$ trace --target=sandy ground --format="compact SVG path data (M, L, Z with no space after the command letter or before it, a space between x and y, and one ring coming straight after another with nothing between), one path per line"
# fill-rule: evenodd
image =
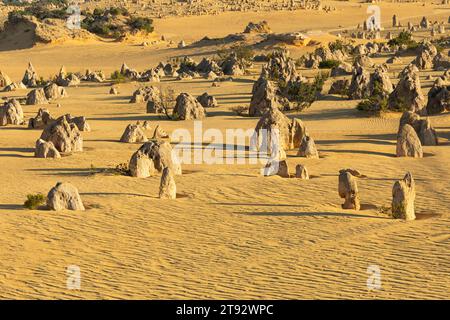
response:
M383 118L368 118L354 109L357 102L326 95L301 114L294 114L305 122L319 149L321 159L296 158L296 150L288 151L288 163L292 174L297 163L306 164L312 177L309 181L260 176L260 165L183 165L184 175L176 177L179 198L173 201L157 199L160 176L143 179L97 173L128 160L140 144L121 144L118 140L127 124L140 120L150 120L152 127L159 123L168 133L180 127L193 131L193 121L174 122L146 114L144 104L128 104L130 96L138 83L119 85L120 95L110 96L108 84L83 84L76 88L68 88L69 97L47 106L55 117L66 113L87 116L93 131L83 133L85 152L54 160L33 158L34 144L41 132L20 126L0 127L0 248L0 298L220 298L276 298L388 298L449 298L450 286L450 194L448 187L450 180L450 113L430 117L439 134L441 145L424 148L426 156L422 159L395 158L394 154L399 114ZM102 69L108 74L119 67L123 61L140 70L153 66L169 57L186 54L200 56L208 52L197 48L180 50L161 47L143 47L113 43L88 43L37 47L32 49L0 52L0 67L15 80L20 80L29 59L44 78L55 74L63 63L69 70ZM251 75L214 87L206 79L177 82L164 80L160 85L196 95L207 91L218 99L220 108L207 110L209 116L203 123L203 129L253 128L258 119L238 117L228 108L249 103L252 83L259 72L258 64ZM246 13L211 17L169 19L156 22L162 33L197 40L205 35L204 22L214 23L214 28L207 28L212 36L221 36L242 30L247 21L259 19L259 15ZM77 186L88 209L84 212L57 212L25 210L22 205L28 193L46 193L58 181L68 181ZM410 170L417 183L416 207L418 220L410 222L394 220L379 212L381 206L390 206L392 185ZM358 181L363 209L358 212L341 209L337 188L338 170L347 167L357 168L368 177ZM315 18L301 13L274 13L264 17L276 31L291 31L317 27ZM66 268L76 264L81 270L81 290L67 290L66 285ZM382 290L368 291L366 284L369 265L380 266ZM324 19L320 26L332 29L350 23L345 15L339 24L337 16L335 21ZM433 82L424 79L429 74L440 76L441 72L422 72L421 77L425 93ZM35 114L40 106L24 106L27 119ZM302 20L285 21L282 15L298 15ZM23 90L1 96L24 96L27 91ZM421 7L419 12L405 11L412 16L424 14ZM395 66L391 71L398 73L402 66ZM230 16L243 23L230 23Z

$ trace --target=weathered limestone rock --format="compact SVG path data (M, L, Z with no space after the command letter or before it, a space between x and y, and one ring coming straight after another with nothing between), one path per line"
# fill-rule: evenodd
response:
M52 118L48 109L40 108L36 116L37 117L31 118L29 119L28 126L30 129L42 129L49 124L55 120Z
M157 104L160 103L161 99L161 93L159 89L157 87L153 86L146 86L138 89L134 92L132 97L130 101L130 103L137 103L142 102L153 101Z
M254 83L252 91L252 96L249 109L249 116L261 116L265 114L268 110L274 108L279 109L283 109L278 96L277 95L277 90L276 86L273 82L268 80L264 77L261 77Z
M337 67L334 67L331 69L330 76L333 77L341 76L350 75L352 74L353 68L351 64L345 62L341 62Z
M432 62L434 71L435 70L444 71L446 71L450 69L450 58L449 56L445 56L442 52L440 53L439 53L433 58L433 62Z
M5 126L10 124L13 125L20 125L24 123L24 117L22 108L19 102L15 99L10 99L12 100L6 101L4 105L0 107L0 126Z
M79 78L76 74L73 73L67 74L66 70L64 66L62 66L58 75L56 78L55 83L59 86L65 87L76 86L80 84L81 82Z
M102 83L103 82L107 79L106 78L103 72L104 71L96 71L86 70L86 73L82 80L92 82Z
M272 54L267 64L264 66L262 74L269 79L278 79L283 81L286 83L290 81L296 81L300 76L297 71L295 64L295 60L290 57L289 51L285 50L275 50Z
M154 175L155 171L153 161L141 150L137 150L132 156L130 160L129 164L130 176L140 178L145 178Z
M430 26L431 25L429 20L425 17L423 17L420 23L420 27L423 28L428 29Z
M369 56L365 55L360 55L356 57L354 64L355 67L371 68L372 67L376 64L374 62Z
M309 179L309 174L307 169L304 165L298 164L296 167L296 178L307 180Z
M83 150L83 140L80 133L79 129L75 123L70 123L67 119L66 114L45 127L41 135L41 139L47 141L52 142L58 151L66 153L69 152L79 152Z
M143 143L148 141L143 129L140 125L134 124L129 124L126 128L121 138L120 137L120 142L129 143L134 143L139 142Z
M52 83L44 87L45 98L49 100L62 98L67 96L67 93L64 87L61 87L56 84L56 83Z
M264 176L270 176L277 175L285 178L289 178L289 171L287 161L284 159L269 159L263 171Z
M140 80L141 75L134 69L129 68L124 62L121 67L120 74L131 80L138 81L136 80Z
M375 94L380 94L385 97L388 97L393 90L393 86L388 74L386 65L382 65L376 67L373 74L372 73L370 77L369 90L372 97Z
M169 167L175 175L182 174L181 165L174 151L173 151L169 142L161 141L148 141L141 146L138 151L133 154L129 164L131 175L137 177L147 177L154 174L155 169L161 173L164 168Z
M55 147L52 142L48 142L41 139L38 139L36 142L35 153L35 157L40 158L61 158L61 156L59 152Z
M237 58L236 54L231 54L230 56L226 58L220 66L222 70L225 75L238 76L242 75L245 73L245 69L241 61Z
M25 72L22 82L26 87L33 87L37 86L38 77L36 72L31 62L29 62L28 66Z
M305 135L302 140L298 151L297 156L309 158L319 158L319 154L316 147L315 143L313 139L307 135Z
M191 95L187 93L181 93L176 99L176 104L173 110L173 114L175 118L182 120L199 120L205 118L206 114L204 109L202 105Z
M66 114L66 118L69 123L73 123L77 126L78 130L83 132L87 132L91 131L90 125L88 123L86 117L83 116L73 117L69 114Z
M8 86L13 83L8 75L2 71L0 71L0 87L4 87Z
M165 167L167 168L164 168L162 173L159 192L159 198L164 199L176 199L176 186L174 176L171 169L169 167Z
M51 189L47 196L47 207L51 210L58 211L66 209L71 210L80 211L84 211L85 209L77 188L69 183L64 183L58 182L55 187Z
M251 149L253 150L264 151L271 154L274 146L276 145L279 150L290 150L299 147L303 138L307 132L306 126L304 124L300 119L295 118L291 120L280 111L277 109L271 109L261 117L256 126L251 141Z
M446 85L442 78L438 78L431 89L429 90L428 97L428 101L426 109L428 115L432 115L441 113L445 111L450 111L450 85Z
M160 82L160 78L159 74L157 70L152 68L142 73L139 78L140 81L151 82Z
M423 158L423 153L422 146L420 140L413 127L408 124L406 124L401 127L397 139L396 154L397 157L408 157Z
M420 140L421 144L428 146L433 146L438 144L438 137L436 132L434 128L432 128L430 120L427 118L423 118L416 114L410 111L405 111L400 119L399 132L400 132L402 127L406 124L410 125L415 131Z
M400 77L400 81L390 95L388 101L388 108L391 110L409 110L415 112L420 113L423 108L425 104L425 99L422 92L421 87L418 70L416 66L410 64L401 72Z
M157 125L154 131L152 139L160 139L169 138L169 134L165 131L162 129L160 125Z
M355 177L349 172L345 170L341 170L339 174L339 178L338 191L340 197L345 199L345 203L341 205L343 209L349 209L360 210L360 203L357 184Z
M47 104L48 102L44 90L41 88L37 88L39 89L34 89L28 93L26 103L28 105L32 105Z
M433 67L433 60L437 54L437 50L435 46L429 42L425 42L421 44L419 48L419 52L417 56L413 62L414 66L415 64L419 70L430 69Z
M332 94L347 95L348 93L350 83L348 79L340 79L335 81L334 81L330 87L328 94Z
M203 58L201 62L197 65L195 71L205 75L212 73L216 75L216 77L223 74L222 70L218 64L213 60L209 58Z
M267 22L268 21L263 21L256 23L250 22L246 27L244 31L244 33L270 33L272 32Z
M18 89L26 89L26 86L21 82L13 82L5 87L3 91L7 92L16 91Z
M393 187L392 194L393 197L391 209L392 211L392 216L397 219L411 220L415 220L416 216L415 215L414 200L415 202L415 183L411 174L408 172L402 180L395 182Z
M214 96L209 95L207 92L206 92L201 95L197 97L197 101L205 108L208 108L217 107L218 105L217 101Z
M399 22L397 16L394 14L392 18L392 25L393 27L397 27L399 26Z
M360 66L358 66L354 69L352 78L349 89L349 97L353 99L361 99L366 98L370 96L370 90L369 86L370 80L370 74L364 69Z

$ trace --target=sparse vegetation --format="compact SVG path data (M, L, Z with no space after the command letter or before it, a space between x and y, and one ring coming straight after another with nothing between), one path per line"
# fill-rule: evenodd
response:
M27 199L24 203L25 208L29 209L30 210L35 210L40 206L45 204L45 200L46 200L44 195L40 193L36 194L29 194L27 195Z
M357 110L368 112L379 114L380 113L387 111L388 107L388 102L387 93L383 91L381 83L375 81L374 85L374 89L371 96L367 99L363 100L357 104Z
M331 68L339 66L340 62L341 61L333 60L324 60L319 63L319 68L322 69L331 69Z
M128 81L127 77L118 70L117 70L112 73L111 74L111 81L116 84L121 83L127 82Z
M311 106L314 101L316 101L322 90L325 82L329 77L328 73L322 72L315 76L313 82L304 82L284 83L281 81L277 82L281 91L284 95L288 97L289 101L294 102L295 104L294 110L301 111Z
M242 45L235 45L227 49L222 49L217 52L218 59L220 62L226 60L230 55L235 54L238 60L245 61L252 61L255 55L255 54L252 48L248 46Z
M160 88L159 92L160 92L159 96L160 100L160 105L165 115L168 119L174 120L178 120L178 115L174 114L170 115L169 112L172 108L176 100L175 92L173 88L169 87L165 89Z
M419 45L419 43L412 39L412 35L410 32L406 31L401 31L398 36L390 40L389 40L388 44L391 46L398 45L396 46L401 46L406 45L408 50L412 50L417 48Z
M94 12L82 12L85 18L82 22L81 26L88 31L103 37L110 38L119 38L129 32L143 31L148 33L153 32L153 20L149 18L133 16L124 8L112 7L107 9L101 9L97 8L92 11Z
M114 168L113 173L114 174L118 175L131 176L130 171L128 163L120 163Z

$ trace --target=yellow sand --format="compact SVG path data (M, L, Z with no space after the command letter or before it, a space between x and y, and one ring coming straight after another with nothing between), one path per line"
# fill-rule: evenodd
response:
M442 145L424 148L426 156L422 159L394 158L399 114L382 118L368 118L354 109L356 102L328 96L298 115L306 124L320 151L321 159L309 160L295 156L296 150L288 151L288 164L292 174L297 163L305 164L313 178L308 181L275 177L262 177L259 173L260 165L184 165L185 175L176 177L179 200L158 200L159 176L144 179L93 173L127 161L140 144L125 144L117 142L127 124L140 120L150 120L152 127L159 123L168 133L179 127L192 130L193 121L170 121L146 114L144 104L128 104L129 97L138 84L120 84L118 96L108 95L108 84L83 84L76 88L68 88L69 97L47 105L54 117L67 113L87 116L93 131L83 133L85 151L58 160L33 158L34 144L41 132L20 126L0 127L0 298L220 298L276 298L388 298L449 298L450 286L450 223L449 160L450 117L448 113L430 118L439 135ZM162 45L144 48L127 44L92 42L94 43L39 46L32 49L0 52L0 68L16 81L20 80L28 61L33 61L38 73L46 78L56 73L63 63L69 71L102 69L108 74L119 68L123 61L140 71L172 56L201 54L217 48L175 49ZM365 16L365 9L358 9L361 14L352 21L353 11L336 13L276 12L266 16L252 13L232 13L213 17L175 18L156 22L158 32L180 39L197 40L205 35L220 36L241 31L248 21L264 18L275 32L284 32L327 27L331 29L359 23ZM213 88L207 80L168 82L164 80L160 85L196 95L207 91L218 99L220 108L208 110L209 116L203 123L203 128L254 128L258 118L241 118L230 112L229 107L249 104L252 81L258 76L260 65L256 65L251 76L241 77ZM28 193L46 193L59 181L68 181L77 186L88 209L84 212L26 211L22 205ZM416 207L418 220L410 222L394 220L379 212L379 207L390 207L392 184L401 177L410 170L417 183ZM367 178L358 180L362 205L362 211L341 210L337 188L337 170L349 167L359 169ZM383 20L389 21L394 10L401 12L400 18L441 11L428 6L418 9L417 4L387 4ZM81 270L81 290L67 290L66 285L66 267L77 264ZM366 287L368 265L378 265L381 271L382 290L370 291ZM421 81L426 93L432 82L424 79L427 74L438 75L442 72L422 72ZM35 115L40 106L24 106L26 118ZM27 90L1 94L10 97L24 96ZM336 6L352 6L356 12L359 4L338 2ZM402 65L391 69L397 74ZM286 16L299 18L286 21Z

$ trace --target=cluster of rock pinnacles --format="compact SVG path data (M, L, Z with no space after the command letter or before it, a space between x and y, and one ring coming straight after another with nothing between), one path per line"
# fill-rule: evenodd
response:
M437 79L428 95L428 103L426 107L418 74L419 69L440 67L446 62L429 42L423 44L415 60L399 74L400 82L394 87L389 79L387 64L377 66L371 75L365 68L375 66L368 53L389 50L375 44L352 48L360 53L352 66L344 62L331 70L331 76L352 75L351 83L342 83L337 80L331 86L330 93L339 93L342 87L349 86L349 98L362 99L374 94L376 83L381 86L391 108L405 101L412 108L401 116L397 136L396 157L423 157L422 146L438 145L438 137L428 118L422 115L439 113L448 109L448 72L441 78ZM296 118L290 119L282 112L291 108L289 93L279 91L273 80L275 76L290 84L299 83L306 80L298 72L294 61L286 50L275 51L263 69L259 78L253 85L249 116L260 116L250 144L250 150L265 150L270 156L262 174L269 176L274 175L291 178L286 157L286 150L297 149L297 156L319 159L319 154L314 140L301 120ZM121 143L144 143L131 157L129 164L129 172L132 177L145 178L161 173L159 197L163 199L177 199L175 176L183 173L169 142L163 141L170 136L159 126L154 127L151 137L145 132L152 128L149 122L128 124L120 138ZM28 120L29 129L43 129L42 133L35 146L35 156L39 158L60 158L62 154L84 151L81 132L91 130L85 117L74 117L69 114L54 119L47 108L41 108L34 118ZM35 88L26 96L26 105L45 104L54 99L58 99L68 96L65 87L77 85L82 81L104 82L105 78L102 72L86 71L85 75L68 74L63 66L54 81L39 89L37 73L30 62L21 83L13 83L8 76L0 71L0 82L6 91L22 88ZM198 64L191 60L182 62L178 70L170 64L162 64L141 73L123 64L120 73L132 80L159 82L159 78L165 76L176 76L181 79L202 75L209 80L221 75L239 75L243 73L235 57L230 57L224 65L217 65L213 60L205 58ZM205 109L219 106L216 99L206 92L197 97L181 92L176 98L172 113L179 120L200 120L208 116ZM410 172L402 180L395 182L392 193L392 217L408 220L414 220L415 183ZM47 195L47 207L53 210L85 210L77 188L69 183L58 183ZM338 176L338 194L344 201L342 209L357 210L361 209L357 179L363 177L356 169L341 169ZM146 102L148 113L166 113L161 91L156 86L144 86L133 93L130 103ZM0 109L0 125L19 125L25 122L21 105L17 99L10 99ZM319 48L304 61L307 68L317 68L319 62L330 59L343 60L345 53L339 50L331 51L327 48ZM304 165L298 164L295 169L295 177L306 181L310 178L308 170ZM117 88L111 87L110 94L118 94Z

